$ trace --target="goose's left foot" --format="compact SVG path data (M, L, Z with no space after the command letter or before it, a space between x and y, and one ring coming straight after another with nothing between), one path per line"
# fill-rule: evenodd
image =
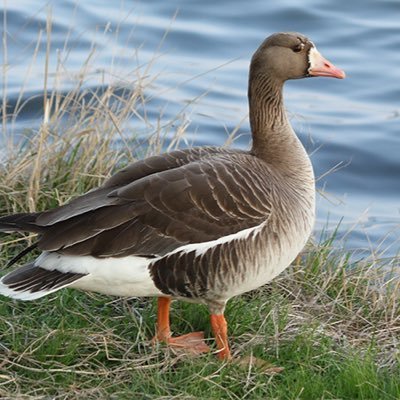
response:
M155 337L153 339L153 343L158 342L163 342L177 350L183 350L188 353L193 354L200 354L209 352L210 348L204 341L204 332L193 332L181 336L173 337L170 329L169 314L171 298L161 297L158 300L157 323L157 329Z
M210 351L210 347L205 343L204 338L204 332L193 332L181 336L175 337L170 337L164 340L168 345L178 350L183 349L189 353L198 354L207 353Z

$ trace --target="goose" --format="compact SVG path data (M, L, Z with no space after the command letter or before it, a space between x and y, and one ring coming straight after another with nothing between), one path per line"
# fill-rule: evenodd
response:
M291 126L283 104L283 85L286 80L320 76L344 79L345 73L323 57L309 39L300 33L282 32L267 37L253 55L250 66L248 87L249 117L253 144L248 151L221 147L196 147L172 151L134 162L105 181L103 185L76 198L64 205L41 212L12 214L0 218L0 232L27 232L38 234L38 241L9 262L13 264L35 247L42 252L37 258L3 276L0 282L0 294L16 299L34 300L66 287L124 297L157 297L157 320L154 341L200 354L210 351L202 332L194 332L181 336L173 336L170 327L170 305L172 300L182 300L205 305L209 308L211 329L215 340L217 358L228 361L231 357L227 325L224 312L227 301L233 297L255 289L269 282L291 264L304 247L312 231L315 212L315 183L311 161Z

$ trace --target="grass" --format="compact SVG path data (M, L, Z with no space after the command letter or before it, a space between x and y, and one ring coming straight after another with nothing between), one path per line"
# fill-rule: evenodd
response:
M332 247L332 241L328 240L317 245L310 245L301 258L270 285L231 300L226 311L233 351L236 358L251 356L268 361L261 366L218 362L213 354L194 359L171 351L163 346L152 347L150 340L154 332L155 304L152 299L118 299L66 290L29 304L2 298L0 302L0 399L96 399L100 398L135 399L400 399L399 342L400 332L399 281L388 278L388 272L376 264L363 261L352 263L349 254ZM172 147L177 146L184 135L188 123L183 113L164 125L147 119L145 110L151 88L157 77L151 74L152 61L137 68L128 75L93 89L86 84L87 73L94 51L83 64L74 88L65 93L45 84L43 124L36 130L30 130L17 141L9 132L7 154L0 171L0 213L40 210L61 204L99 184L112 173L116 165L125 165L139 155L144 156L161 151L165 135L173 133ZM172 313L172 329L181 334L194 330L206 330L206 337L211 337L207 310L201 306L176 301ZM2 265L20 250L31 237L4 236L0 259ZM24 96L22 91L13 109L6 108L7 98L3 98L3 126L12 124L23 108ZM149 139L145 146L128 126L133 117L148 127ZM48 20L46 36L51 39L51 24ZM54 81L64 71L60 62ZM50 44L45 47L50 58Z
M252 355L269 363L261 367L219 363L213 354L194 359L173 353L164 346L153 347L150 342L154 329L156 309L152 299L119 299L67 290L32 303L17 302L7 299L0 304L0 366L0 395L4 398L83 398L204 399L396 399L400 397L399 360L399 286L382 281L376 267L359 264L349 266L345 258L333 257L328 243L310 249L301 261L294 265L270 285L230 301L226 310L234 354L237 358ZM172 319L173 330L178 333L206 329L206 336L211 338L207 310L201 306L177 302L173 304ZM275 367L284 367L283 372L275 374ZM374 287L379 283L380 291Z

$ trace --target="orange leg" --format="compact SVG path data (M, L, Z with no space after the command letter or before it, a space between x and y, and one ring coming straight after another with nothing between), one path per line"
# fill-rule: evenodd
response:
M231 359L231 355L228 341L227 328L227 323L223 314L211 314L211 325L214 336L217 344L218 352L217 356L221 360L227 360Z
M204 332L194 332L177 337L172 337L170 326L169 316L171 300L170 298L162 297L158 297L157 326L156 334L153 340L167 343L169 346L186 350L191 353L197 354L209 352L209 346L204 341Z
M171 299L166 297L158 297L157 321L157 326L156 335L155 339L159 341L166 342L170 339L171 335L170 326L170 321L169 317L170 309Z

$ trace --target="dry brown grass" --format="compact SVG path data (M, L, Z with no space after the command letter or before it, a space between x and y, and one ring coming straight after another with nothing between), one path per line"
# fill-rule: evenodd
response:
M3 212L30 211L41 209L45 206L64 203L72 197L100 184L117 168L135 159L138 155L142 157L158 153L164 148L170 149L178 147L188 125L184 112L161 124L160 120L149 121L146 115L146 103L153 94L153 87L159 77L151 71L158 57L164 37L151 59L143 65L138 63L137 54L131 55L133 68L129 71L119 70L115 65L108 71L94 74L97 51L94 45L78 71L68 71L66 67L68 54L63 58L59 55L56 70L49 72L49 58L54 55L51 45L52 19L49 11L45 32L40 31L32 56L32 65L36 59L42 39L46 35L46 50L43 95L26 98L25 88L31 72L29 67L17 100L11 109L7 102L7 86L3 88L2 110L3 142L6 147L6 156L1 166L0 201ZM28 131L21 137L16 138L12 129L21 112L25 108L43 101L43 120L40 126ZM132 120L146 128L146 137L137 135L132 125ZM66 92L60 89L61 83L66 80L74 85ZM7 67L3 67L3 84L7 85ZM4 40L4 55L7 60L7 44L5 35ZM64 49L68 49L68 35L65 40ZM168 132L169 142L166 147L165 137Z

